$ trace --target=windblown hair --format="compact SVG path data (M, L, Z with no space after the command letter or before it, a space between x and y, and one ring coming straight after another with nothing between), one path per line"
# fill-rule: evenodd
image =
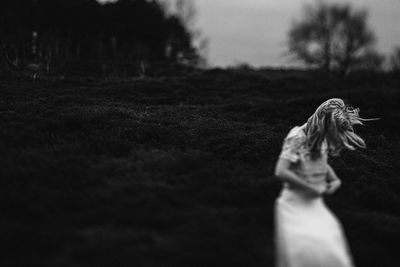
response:
M342 99L334 98L326 101L320 105L312 116L308 119L306 128L307 144L313 158L318 158L321 154L321 147L324 140L327 140L329 154L334 155L338 155L343 148L354 150L357 148L365 148L365 143L363 139L354 132L353 125L363 125L363 121L367 120L359 117L359 109L346 105Z

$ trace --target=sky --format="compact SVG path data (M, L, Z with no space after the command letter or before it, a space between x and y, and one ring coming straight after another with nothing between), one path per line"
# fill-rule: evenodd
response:
M294 65L286 54L287 48L285 44L287 39L287 33L293 20L301 18L304 3L313 3L313 0L194 0L197 7L197 16L196 27L200 29L203 35L209 39L208 63L212 66L223 66L236 65L244 63L255 66L270 66L274 67ZM327 0L326 2L350 3L356 8L367 8L369 12L369 23L377 37L377 50L388 55L395 46L400 46L400 0Z

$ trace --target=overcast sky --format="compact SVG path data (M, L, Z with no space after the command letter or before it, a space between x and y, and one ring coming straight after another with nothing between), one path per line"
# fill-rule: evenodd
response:
M211 65L223 66L241 63L248 63L255 66L278 66L290 64L288 58L284 56L286 50L285 43L287 33L292 21L297 18L301 17L303 3L315 2L303 0L195 0L198 11L197 26L209 40L209 61ZM384 53L390 53L395 45L400 45L400 0L330 0L326 2L350 2L355 7L367 8L370 13L369 21L378 38L377 48Z

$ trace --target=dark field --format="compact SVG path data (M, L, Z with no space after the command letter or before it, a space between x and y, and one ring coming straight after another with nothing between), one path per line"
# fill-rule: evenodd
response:
M287 71L212 70L179 77L153 78L123 81L110 81L91 79L58 81L49 79L35 80L21 76L0 75L0 174L2 266L12 265L65 266L273 266L273 205L281 184L273 177L273 170L284 137L292 126L303 124L319 104L330 97L341 97L360 109L363 117L382 117L380 121L369 122L367 126L357 128L366 141L368 149L357 152L344 152L340 158L333 158L331 163L343 181L343 186L334 196L327 198L328 204L343 223L357 266L400 266L398 247L400 240L400 83L394 76L363 75L342 81L331 80L314 73Z

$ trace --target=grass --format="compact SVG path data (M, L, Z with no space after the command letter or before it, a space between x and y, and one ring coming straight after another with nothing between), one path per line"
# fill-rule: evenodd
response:
M281 186L272 173L284 137L292 126L302 124L321 102L331 97L340 97L361 108L362 116L383 118L358 129L368 145L368 150L344 153L330 162L345 183L336 195L327 199L328 204L343 223L357 266L398 266L400 262L397 247L400 237L400 140L398 124L400 117L400 82L391 76L355 77L343 81L329 80L315 73L265 70L220 70L216 69L175 77L151 78L134 80L67 79L61 81L46 79L32 80L21 76L0 74L0 198L2 217L0 228L3 254L2 265L79 266L273 266L273 204Z

